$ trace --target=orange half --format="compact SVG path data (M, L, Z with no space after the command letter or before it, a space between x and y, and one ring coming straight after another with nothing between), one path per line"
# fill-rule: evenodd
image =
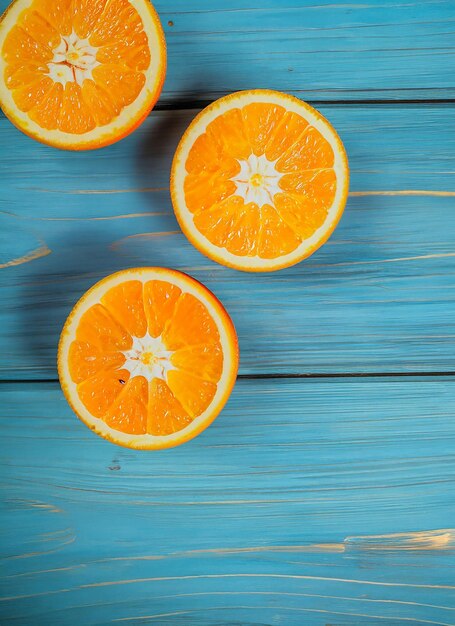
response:
M166 53L164 36L159 19L149 0L15 0L0 20L0 104L6 116L23 132L44 143L61 148L75 150L99 148L111 144L133 131L145 118L159 97L165 75Z
M186 237L205 255L222 264L244 271L272 271L293 265L313 253L328 239L341 217L347 198L349 178L348 162L342 142L333 128L321 114L303 101L277 91L252 90L232 94L214 102L195 118L181 139L174 158L171 175L171 196L176 216Z
M207 288L192 278L177 271L161 268L139 268L118 272L100 281L85 294L71 312L62 331L58 352L58 368L61 385L69 404L81 420L99 435L117 444L136 449L160 449L178 445L196 436L214 420L225 404L235 383L238 367L238 344L234 327L224 307Z

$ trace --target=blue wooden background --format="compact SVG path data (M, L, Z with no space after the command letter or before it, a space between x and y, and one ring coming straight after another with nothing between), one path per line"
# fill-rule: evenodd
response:
M0 623L22 626L148 624L168 626L261 626L419 624L455 625L455 71L455 3L451 0L356 2L325 0L162 0L155 2L166 32L169 56L168 78L157 108L138 131L113 147L85 154L63 153L33 142L0 117L0 474L2 493ZM55 351L63 321L79 295L99 278L118 269L137 265L163 265L185 270L208 285L223 300L238 329L241 351L240 379L224 412L206 432L178 449L149 453L124 450L97 438L76 419L63 398L56 378ZM169 202L169 164L180 135L202 105L230 91L253 87L278 88L313 102L336 127L347 147L352 172L351 191L345 215L331 240L310 259L288 270L258 277L229 270L202 257L181 235Z

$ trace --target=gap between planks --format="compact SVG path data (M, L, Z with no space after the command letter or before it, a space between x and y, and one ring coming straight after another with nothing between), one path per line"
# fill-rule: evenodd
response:
M441 105L455 105L455 98L404 98L400 99L388 98L380 98L342 99L331 100L312 98L306 100L303 93L300 95L298 91L293 91L292 93L309 104L316 107L321 106L364 106L387 105L391 106L414 105L424 106ZM212 98L204 99L197 99L173 100L158 102L154 107L149 115L152 115L154 111L158 111L202 109L208 106L217 99L227 95L226 93L219 93ZM3 112L0 109L0 119L7 119ZM363 94L366 90L360 90ZM386 91L393 91L393 89L389 89Z
M384 99L366 98L353 100L349 99L326 100L324 99L310 99L306 100L303 95L299 95L299 92L293 91L294 95L311 105L316 107L321 106L357 106L390 105L436 105L447 104L451 105L455 104L455 98L417 99L419 98L398 99L388 98ZM203 109L208 106L217 99L222 97L228 94L221 94L211 99L172 101L160 103L154 107L154 111Z
M424 377L428 378L435 377L455 377L455 371L414 371L412 372L347 372L325 373L273 373L239 374L236 380L258 380L281 379L328 379L332 378L336 379L345 378L413 378ZM37 379L0 379L0 385L5 384L27 384L31 383L38 384L59 384L59 378L39 378Z

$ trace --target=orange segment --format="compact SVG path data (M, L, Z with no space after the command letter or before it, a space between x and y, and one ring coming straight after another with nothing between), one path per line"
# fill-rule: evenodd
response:
M214 205L233 195L236 189L235 183L218 171L217 173L207 172L196 174L189 174L186 178L184 183L185 197L189 210L194 213L203 210L210 209ZM231 176L238 172L238 164L235 163Z
M96 124L88 105L81 97L81 88L78 84L72 83L67 83L63 95L62 104L57 123L59 129L66 133L73 133L80 134L85 133L95 128Z
M125 356L120 352L114 352L110 353L99 349L87 342L81 341L73 341L70 347L68 361L69 359L69 369L71 377L74 382L79 383L96 374L103 370L120 368L125 362Z
M110 98L116 106L122 109L134 101L144 86L146 80L143 72L136 72L120 66L107 64L95 67L93 71L93 77L94 81L104 92L109 94Z
M34 10L30 10L25 12L21 21L21 28L33 39L41 46L45 49L53 50L60 42L60 35L58 30L52 26L48 19L45 19L41 14Z
M192 243L207 256L227 266L247 271L270 271L293 265L317 250L330 236L342 214L347 197L349 173L346 155L339 137L327 121L314 109L298 99L279 92L264 90L252 90L233 94L215 102L199 114L187 129L176 151L171 174L171 196L176 216L182 229Z
M227 157L238 159L246 158L251 152L251 146L248 140L241 109L234 108L221 114L214 120L208 124L206 132L213 142L219 146L219 160L223 160Z
M202 133L195 141L193 146L192 146L185 164L186 170L189 174L194 173L199 174L203 172L218 172L220 166L220 162L219 158L221 153L221 149L215 136L212 134Z
M139 35L143 30L143 23L136 9L129 0L111 0L107 4L103 12L95 23L90 34L90 43L94 46L100 46L109 44L113 42L121 41L127 35Z
M44 76L33 83L17 89L14 91L13 96L16 104L21 111L27 112L36 106L40 106L53 87L53 82L48 77Z
M141 281L126 281L112 288L102 297L101 302L111 314L129 334L139 337L144 336L147 331L147 322L144 310L143 299L143 285Z
M236 225L245 207L244 203L240 197L233 196L222 202L216 204L206 211L202 210L198 211L194 218L194 222L200 232L204 234L215 246L228 246L230 237L236 230Z
M172 318L175 306L181 294L181 289L175 285L165 281L157 280L153 280L147 282L144 286L144 305L147 318L149 334L153 337L157 337L162 334L165 326Z
M284 174L280 179L279 183L280 191L297 194L306 195L309 185L311 185L316 177L319 176L322 170L305 170L292 173ZM336 178L335 183L336 185Z
M88 411L96 418L102 418L107 412L121 392L124 386L129 379L129 372L120 368L119 370L103 370L80 383L77 387L77 392L81 402Z
M278 213L282 219L293 231L296 235L302 239L310 237L324 221L326 217L326 211L322 210L313 213L311 205L308 199L303 196L297 196L289 194L279 194L276 198L276 206Z
M8 65L5 71L5 80L8 88L12 90L25 87L41 79L47 71L47 66L44 64L29 62L19 62L15 64Z
M37 63L45 63L51 60L53 56L51 48L42 45L25 30L20 26L14 26L6 37L2 49L3 57L7 64L16 64L19 62L28 63L32 62Z
M102 17L107 5L109 4L109 0L72 0L72 26L79 37L85 39L91 35L96 25Z
M258 254L261 258L276 258L288 254L296 249L301 242L297 235L280 217L275 209L270 206L264 206L262 210L261 222L262 226L259 237Z
M163 32L156 13L148 0L14 0L0 23L0 103L7 116L23 131L42 142L58 147L77 150L102 147L120 139L130 132L144 119L155 103L163 84L166 58Z
M200 379L186 372L178 370L169 371L168 380L169 388L180 403L190 416L195 417L204 412L208 407L212 401L216 392L217 388L216 384L211 382Z
M183 408L164 381L156 378L150 383L149 395L148 418L148 432L153 435L160 436L166 436L178 432L190 424L193 420Z
M176 306L172 320L164 330L163 336L163 340L169 350L176 350L183 347L207 343L214 343L219 341L219 333L213 319L210 315L206 307L194 295L186 293L181 296Z
M265 156L270 161L275 161L296 144L303 133L308 128L309 122L303 116L291 111L287 111L275 129L265 149Z
M290 147L277 162L277 169L281 172L296 172L304 170L327 168L333 167L334 163L334 152L329 142L323 137L319 131L311 127L306 130L297 143Z
M283 196L283 204L280 197L277 201L277 204L279 213L285 222L293 229L295 233L303 239L310 237L315 232L324 225L328 213L322 208L312 206L310 202L300 196Z
M112 316L102 304L96 304L84 312L77 328L77 339L89 343L106 352L113 351L127 350L132 347L132 340L131 336Z
M116 443L135 448L162 448L177 445L195 436L210 424L225 404L236 378L238 363L238 351L235 330L224 308L207 289L193 279L176 271L159 268L140 268L120 272L102 280L80 299L65 324L59 346L58 365L61 384L70 404L80 418L97 433Z
M150 52L145 34L143 32L135 38L126 38L119 42L116 42L99 48L97 59L101 64L124 64L130 69L138 71L143 71L147 69L150 63Z
M61 35L70 35L72 28L72 4L73 0L34 0L29 10L35 10L44 19L51 24L54 29ZM22 19L26 14L26 12L21 14Z
M29 112L30 118L38 123L42 127L51 130L53 130L57 128L59 121L59 117L63 100L64 90L61 84L56 83L46 95L39 105L33 107Z
M101 86L96 84L93 80L85 80L82 86L82 99L87 105L97 124L100 126L107 124L113 120L121 111L121 107L115 104L111 97L109 95Z
M253 153L258 156L263 155L270 141L286 112L284 107L265 103L251 103L242 108L242 113L247 139Z
M145 434L147 430L148 400L148 388L146 380L142 377L134 377L124 384L123 388L109 408L103 419L107 425L116 430L129 434Z
M171 363L178 369L187 371L202 379L217 383L221 377L223 366L223 354L220 342L213 344L204 344L182 348L174 352L171 358Z
M283 190L292 194L300 195L309 200L313 206L314 210L320 210L326 213L332 204L335 197L336 189L336 177L335 172L330 168L325 170L317 170L304 173L290 174L283 176L280 182L280 186ZM278 198L279 194L275 197Z
M242 210L237 213L238 218L233 229L229 231L225 244L227 251L236 256L252 256L257 254L259 246L259 237L262 226L262 211L256 204L252 203L247 205L243 205ZM243 204L240 198L236 197L233 199Z

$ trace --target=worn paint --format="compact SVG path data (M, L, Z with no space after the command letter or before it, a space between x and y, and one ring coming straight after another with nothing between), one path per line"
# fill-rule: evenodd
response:
M165 216L169 214L166 212L145 212L141 213L136 213L117 215L110 216L88 217L64 217L60 218L56 217L43 217L29 218L42 221L74 221L78 222L85 221L108 221L124 219L130 219L161 216Z
M130 240L133 239L147 240L175 235L181 235L181 231L166 231L162 232L153 232L139 233L132 235L130 235L118 241L113 242L111 245L111 249L116 250Z
M64 512L59 508L52 504L31 500L16 499L12 500L12 504L27 507L25 508L40 509L46 511L50 513L56 513L60 514Z
M383 196L420 196L443 197L455 197L455 191L420 190L385 190L381 191L352 191L348 194L352 197Z
M363 613L343 612L331 610L299 608L274 605L275 609L293 613L293 611L308 613L314 613L346 616L351 617L356 617L390 620L401 620L408 622L431 624L439 626L453 626L453 623L441 622L430 620L425 620L409 618L401 618L397 616L385 617L380 615L376 615ZM119 619L115 621L128 621L130 622L148 620L172 616L189 615L200 612L195 610L188 610L186 611L179 611L168 613L153 614ZM257 613L258 609L270 608L264 606L238 605L233 608L240 609L249 609L253 610ZM233 607L225 606L217 607L205 607L204 611L216 611L222 613L223 610L227 610Z
M346 549L361 550L380 550L395 551L403 550L407 551L428 550L451 550L455 549L455 529L442 529L440 530L420 531L408 533L395 533L391 534L353 537L349 537L345 539L345 545Z
M149 187L126 189L80 189L72 190L66 189L59 190L42 188L38 187L25 188L25 190L41 192L42 193L55 193L75 195L109 195L114 194L137 193L154 193L166 191L170 191L168 186L166 187Z
M43 245L19 257L11 259L5 262L0 263L0 269L4 269L28 263L46 256L51 254L51 250L45 245Z

